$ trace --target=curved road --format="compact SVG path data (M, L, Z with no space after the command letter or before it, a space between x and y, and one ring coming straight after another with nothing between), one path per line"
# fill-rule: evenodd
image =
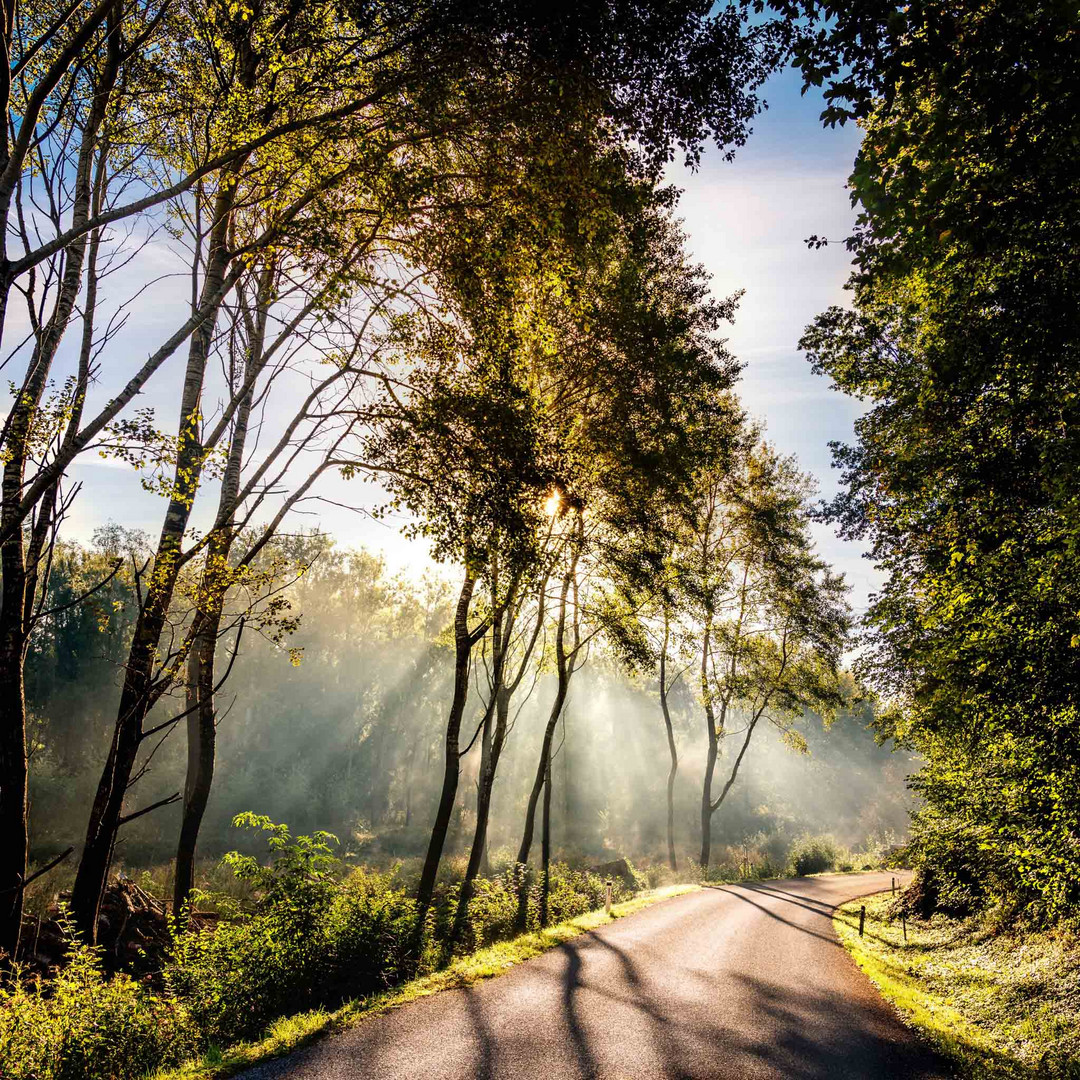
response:
M666 901L575 939L492 980L431 996L364 1022L342 1034L243 1074L247 1080L344 1080L348 1078L450 1080L473 1078L603 1078L607 1080L654 1078L757 1080L869 1080L948 1077L948 1068L918 1042L853 963L834 935L831 919L834 904L889 887L889 874L831 876L709 888Z

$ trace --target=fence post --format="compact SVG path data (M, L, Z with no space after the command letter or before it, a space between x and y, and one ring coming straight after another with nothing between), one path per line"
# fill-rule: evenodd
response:
M894 876L892 879L892 894L895 895L896 891L896 880Z
M905 944L907 943L906 918L906 915L901 915L902 920L903 936Z
M605 908L606 914L610 915L612 907L612 883L609 878L605 883Z
M865 916L866 912L865 905L862 905L860 909L859 932L860 938L864 933Z

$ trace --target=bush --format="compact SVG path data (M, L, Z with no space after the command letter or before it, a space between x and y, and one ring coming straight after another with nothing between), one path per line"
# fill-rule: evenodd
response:
M939 812L935 806L925 806L913 818L913 835L909 850L916 872L916 879L904 895L908 913L926 917L936 912L957 916L965 916L1017 895L1006 863L988 835L972 828L967 822Z
M253 910L212 929L179 934L165 974L168 985L187 1006L207 1041L222 1044L258 1035L275 1018L320 1006L334 1006L346 998L375 992L407 976L412 969L416 904L392 885L392 876L355 871L343 881L337 881L329 834L291 839L286 827L243 814L236 821L266 830L277 856L269 867L261 867L255 859L234 853L226 858L238 876L253 883L259 897Z
M526 930L539 930L542 877L536 870L528 871L518 863L494 878L475 879L464 933L457 945L457 951L467 953L512 936L518 931L519 899L523 881L527 890ZM605 906L607 878L590 871L572 868L564 863L553 863L550 868L548 924L553 925ZM455 883L439 896L436 922L438 938L448 938L459 895L459 886ZM612 902L620 902L634 895L634 891L621 879L612 878Z
M554 924L574 918L604 906L606 897L606 879L597 874L583 870L572 870L563 862L551 865L550 874L549 907L549 923ZM620 902L633 896L633 891L621 880L616 878L612 880L612 902ZM537 907L537 921L533 929L539 925Z
M521 872L519 867L515 866L505 873L493 878L478 878L474 881L472 895L469 905L465 929L458 947L461 952L472 952L496 941L511 937L515 933ZM443 936L448 936L450 923L456 911L460 886L455 886L448 891L446 901L446 928Z
M838 855L837 845L831 836L804 836L795 840L789 853L788 860L791 871L797 876L804 876L833 869L837 865Z
M172 996L155 993L125 975L104 976L98 950L73 941L66 964L50 983L25 979L18 971L0 994L0 1074L6 1080L133 1080L159 1067L176 1064L192 1054L198 1046L197 1030L186 1008Z
M333 854L334 837L324 833L292 838L286 826L246 813L235 821L264 831L274 857L268 866L235 851L224 859L238 886L224 893L196 896L199 907L213 901L222 917L216 926L176 933L162 976L166 992L158 993L124 975L105 978L97 950L74 946L64 970L48 985L16 975L0 994L0 1073L1 1080L129 1080L208 1049L259 1036L278 1018L378 992L430 967L453 919L460 885L442 885L422 936L417 934L417 907L391 873L350 871ZM515 933L525 868L515 864L498 877L477 880L460 949L471 951ZM549 922L558 923L604 906L607 880L595 873L555 863L550 870ZM532 873L528 886L528 929L539 928L540 877ZM620 901L634 895L630 885L615 879L611 898Z

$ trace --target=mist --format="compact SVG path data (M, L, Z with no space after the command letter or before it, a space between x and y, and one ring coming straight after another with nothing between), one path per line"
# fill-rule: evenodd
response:
M409 870L424 853L440 791L445 718L454 670L450 624L455 583L445 573L416 577L390 574L376 555L338 548L325 536L307 535L287 540L311 567L283 589L278 619L289 627L245 627L237 647L235 628L222 652L232 666L218 693L218 771L199 842L201 866L255 842L231 823L238 813L249 810L287 824L294 835L325 830L335 835L346 861L383 868L402 862ZM842 711L829 727L810 713L794 723L806 746L764 723L757 729L728 798L713 819L714 867L718 873L765 863L781 868L791 843L803 834L828 834L854 855L893 844L904 836L911 799L904 778L916 768L908 754L876 745L869 729L871 706L868 702ZM666 793L669 759L655 671L630 671L598 640L574 680L556 731L552 764L551 828L554 858L588 866L626 857L639 867L666 863ZM130 584L119 578L90 605L75 608L33 641L26 683L36 735L30 777L36 863L79 843L114 716L134 606ZM538 652L511 704L509 734L495 780L485 869L498 869L514 859L555 687L550 660ZM680 762L674 790L675 849L681 868L689 867L699 842L700 801L707 742L704 713L687 671L668 694ZM447 839L446 873L454 873L473 839L481 740L475 737L486 704L491 659L479 648L471 669L469 702L462 727L462 777ZM168 863L174 854L180 814L174 803L125 825L115 862L129 874ZM148 741L139 763L138 804L147 806L183 789L186 761L182 722ZM57 596L104 554L105 534L95 547L68 546L58 560L52 587ZM737 713L730 721L715 774L721 783L729 777L744 725ZM180 692L155 707L155 725L184 713L184 696Z

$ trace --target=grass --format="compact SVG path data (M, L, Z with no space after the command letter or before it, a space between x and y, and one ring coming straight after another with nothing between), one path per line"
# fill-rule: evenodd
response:
M1080 1078L1080 937L1074 928L1038 931L1001 930L990 918L959 920L936 915L930 921L908 920L906 943L900 921L886 918L892 896L884 894L842 906L833 919L839 936L858 964L915 1029L926 1035L956 1064L960 1077L982 1080L1051 1080ZM866 904L865 936L858 936L859 907Z
M610 916L603 910L594 911L555 926L492 945L473 954L454 960L445 968L369 998L349 1002L334 1011L314 1010L275 1021L261 1040L236 1045L223 1052L214 1048L197 1061L191 1061L177 1068L154 1073L153 1080L220 1080L267 1060L290 1052L328 1035L341 1031L373 1016L443 990L458 988L500 975L510 968L581 934L591 931L660 901L699 889L696 885L681 884L646 892L613 907Z

